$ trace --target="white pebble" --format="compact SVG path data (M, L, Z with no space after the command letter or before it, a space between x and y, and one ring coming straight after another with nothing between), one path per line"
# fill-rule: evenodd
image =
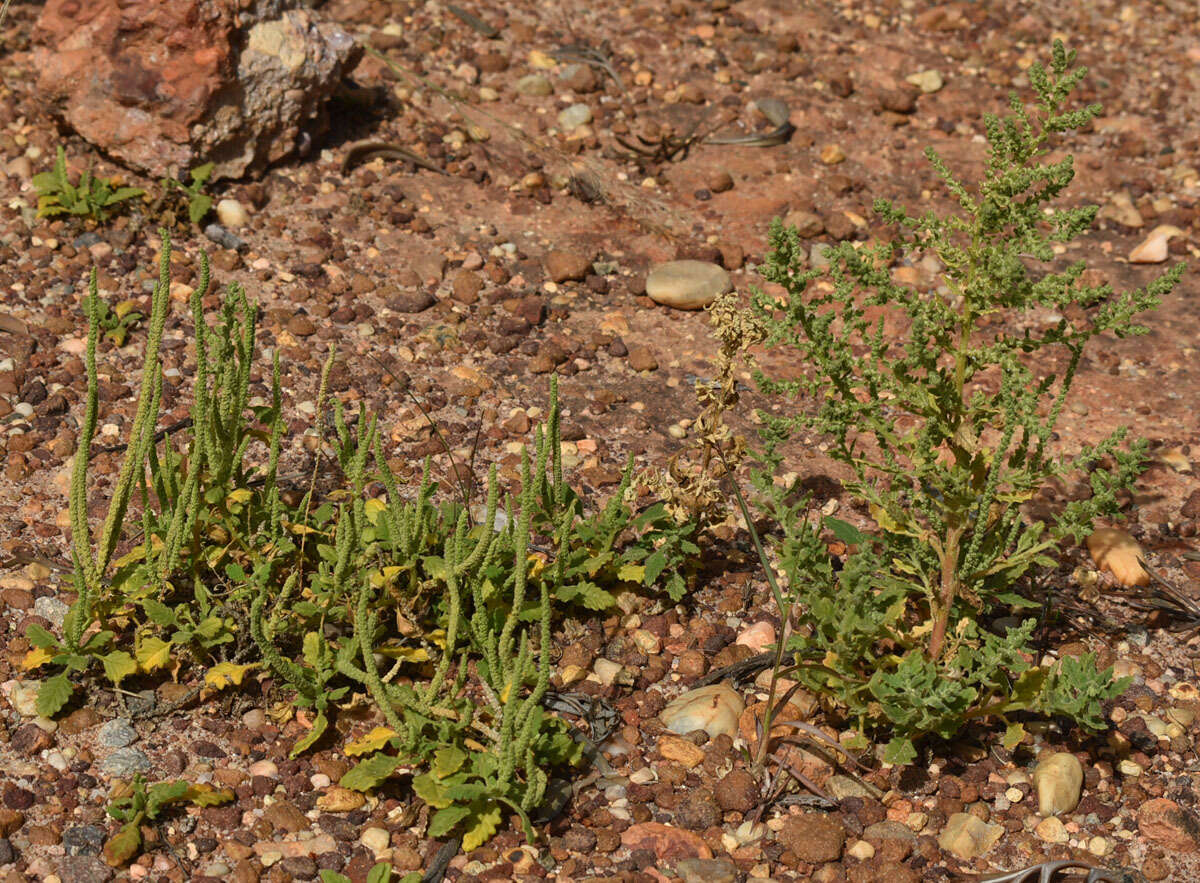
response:
M250 220L247 210L239 201L229 198L218 201L216 208L217 217L221 225L229 229L236 229L247 226Z
M390 847L390 834L386 829L379 827L370 827L365 829L360 837L360 842L365 846L377 854Z

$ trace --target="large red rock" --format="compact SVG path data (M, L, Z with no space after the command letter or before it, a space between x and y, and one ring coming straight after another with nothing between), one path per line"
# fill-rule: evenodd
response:
M1140 833L1147 839L1172 851L1191 853L1200 852L1200 819L1191 811L1168 799L1161 798L1151 800L1141 805L1136 813Z
M672 863L689 858L711 859L714 855L700 834L658 822L643 822L631 826L621 834L621 844L631 850L642 849L650 849L659 860Z
M156 175L177 174L210 160L215 163L215 178L233 178L261 169L291 153L303 138L318 134L326 128L325 102L362 51L349 35L335 25L321 22L292 0L47 0L35 33L38 92L51 110L90 142L131 167Z

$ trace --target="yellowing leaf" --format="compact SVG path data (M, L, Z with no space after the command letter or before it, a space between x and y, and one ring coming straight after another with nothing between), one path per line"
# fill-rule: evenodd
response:
M371 498L364 503L364 511L369 521L373 524L377 522L379 514L386 510L387 507L385 502L378 498Z
M222 805L233 800L234 792L227 788L219 789L204 783L198 783L190 786L187 795L187 799L197 806L202 807Z
M328 718L321 711L313 721L309 731L294 744L289 757L294 758L310 748L321 738L328 726ZM298 720L303 723L298 716Z
M428 653L424 648L407 646L388 645L378 648L377 652L386 657L394 659L398 659L410 662L424 662L429 661L430 657Z
M113 310L114 314L119 318L123 318L138 306L138 302L133 300L126 300L117 304Z
M252 492L246 488L236 488L229 493L226 497L227 502L242 505L249 501L252 496Z
M546 556L538 553L533 553L527 556L528 574L531 578L535 578L539 576L545 568L548 559Z
M125 651L114 651L100 657L106 675L114 685L119 685L124 678L136 673L138 668L136 660Z
M54 654L48 648L42 647L35 647L27 652L20 663L22 669L28 671L39 667L47 663L52 659Z
M895 533L900 532L900 525L879 505L873 503L869 505L869 511L872 518L881 529L887 531Z
M1025 730L1023 724L1016 722L1010 722L1007 727L1004 735L1002 744L1005 749L1011 750L1017 746L1022 740L1025 734Z
M645 569L644 565L627 564L618 569L617 578L621 581L631 582L641 584L645 575Z
M497 803L492 803L488 808L475 815L474 826L468 818L466 825L468 829L463 832L462 849L466 852L471 852L491 839L498 829L502 815L500 807Z
M242 665L229 662L223 662L212 667L205 673L205 684L219 690L231 685L240 685L248 671L258 666L254 663Z
M347 744L342 751L348 756L356 756L373 752L381 749L393 738L397 735L395 731L386 727L378 726L360 738Z
M150 673L167 665L170 661L170 655L171 643L156 637L151 636L142 639L138 642L135 655L138 664L143 672Z
M474 751L481 752L487 751L486 747L477 741L469 737L463 739L464 746Z
M390 583L398 573L402 571L402 567L393 565L382 568L382 570L374 570L370 572L369 577L370 583L373 588L379 588Z
M322 531L300 523L287 523L287 528L296 535L322 534Z

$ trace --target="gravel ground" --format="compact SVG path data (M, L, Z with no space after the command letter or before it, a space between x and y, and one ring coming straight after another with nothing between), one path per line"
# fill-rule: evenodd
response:
M1191 2L894 2L786 3L769 0L535 4L521 0L473 11L501 31L489 40L439 4L334 0L321 11L423 81L397 79L376 57L365 57L353 79L375 103L337 105L332 133L258 181L217 187L252 213L241 252L179 230L172 293L182 302L206 248L220 283L239 281L262 306L261 345L278 349L297 445L284 462L297 467L326 346L339 345L332 391L388 417L394 462L407 474L428 454L442 476L451 465L406 391L418 397L460 454L481 430L479 456L514 478L520 443L546 407L549 372L559 374L571 480L600 500L629 454L660 465L674 452L715 348L703 315L660 308L643 294L647 268L673 256L721 262L743 293L755 284L772 216L809 225L812 245L873 236L872 200L887 196L911 207L948 205L920 151L931 144L969 177L983 166L981 111L999 111L1054 35L1064 35L1092 70L1081 97L1104 103L1104 115L1072 143L1078 174L1071 198L1105 205L1101 222L1068 253L1119 288L1145 284L1163 269L1126 260L1157 224L1180 227L1169 252L1191 258L1200 242L1200 48ZM678 608L641 598L620 614L561 632L559 670L579 665L590 677L570 687L608 700L621 720L606 749L613 772L588 782L532 846L510 825L485 846L450 860L446 879L938 881L1072 857L1153 880L1200 879L1195 639L1101 597L1118 633L1064 630L1050 635L1049 656L1095 649L1136 681L1111 710L1114 730L1095 739L1048 725L1010 754L987 728L931 750L916 767L873 771L871 794L845 796L831 812L775 805L753 826L758 793L733 742L665 738L657 712L706 673L750 653L734 639L774 610L750 563L716 575ZM377 855L404 871L430 867L441 844L424 837L426 816L401 783L348 809L328 797L349 761L334 748L288 760L304 722L275 715L281 696L260 686L153 717L146 697L100 693L49 729L23 716L25 628L62 617L62 575L22 556L67 561L64 465L73 451L82 398L80 290L93 264L106 297L147 299L159 240L134 215L91 231L62 222L26 224L19 207L36 203L30 181L64 141L70 156L106 175L115 167L46 118L32 90L29 38L39 5L16 2L5 25L0 120L0 553L15 564L0 576L0 722L0 880L309 880L328 867L361 881ZM1196 343L1200 325L1200 285L1191 274L1148 320L1148 337L1098 341L1083 365L1059 443L1069 451L1131 423L1159 457L1139 482L1126 522L1155 565L1189 598L1200 596L1200 563L1181 557L1195 542L1200 492L1189 458L1197 439ZM115 825L103 812L112 786L143 767L151 779L184 776L234 788L233 805L178 813L156 829L142 858L115 873L95 856ZM614 140L730 119L733 132L770 128L750 107L764 95L787 101L796 133L777 147L695 145L685 156L629 161ZM101 352L101 445L119 442L134 412L141 331L128 347ZM1039 818L1029 775L1038 752L1071 751L1084 765L1083 802L1054 825ZM164 424L186 415L190 319L177 301L166 334ZM964 811L1004 829L987 854L964 861L938 845L949 818ZM342 172L349 143L365 137L401 144L446 169L446 176L385 158ZM549 52L570 43L607 47L621 82L585 63L540 67ZM839 472L805 439L791 467L836 501ZM104 453L94 460L103 492L119 461ZM190 685L163 683L154 698L166 704L187 694ZM934 282L929 265L903 268L915 284ZM807 757L822 782L834 771ZM1063 575L1087 558L1072 552Z

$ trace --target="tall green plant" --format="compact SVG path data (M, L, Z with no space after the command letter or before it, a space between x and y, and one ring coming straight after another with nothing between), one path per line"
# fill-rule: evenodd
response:
M1116 491L1131 484L1143 461L1144 443L1123 447L1125 428L1070 459L1050 444L1086 344L1100 333L1122 337L1146 333L1135 316L1156 306L1178 281L1184 267L1176 266L1145 288L1114 295L1110 286L1085 284L1083 261L1054 269L1055 244L1070 242L1091 226L1097 208L1052 206L1074 177L1072 158L1047 159L1063 135L1086 124L1101 111L1097 104L1068 111L1065 100L1087 71L1074 65L1075 54L1055 41L1049 72L1037 64L1028 73L1037 97L1032 109L1013 94L1008 118L984 117L989 147L985 176L974 189L955 176L932 148L925 154L961 208L953 214L911 214L883 199L874 204L879 216L898 230L893 241L862 249L845 242L829 251L828 281L808 268L797 231L773 224L764 277L788 290L783 301L758 292L754 308L770 329L766 345L791 349L809 372L797 380L756 375L763 392L812 401L813 408L788 415L762 411L768 462L779 463L778 446L800 428L814 429L831 439L829 454L853 470L847 489L867 504L879 530L870 536L852 534L860 550L838 579L837 615L860 610L870 626L829 637L834 658L864 675L873 653L882 655L878 673L860 678L873 703L908 733L951 731L970 713L1009 691L1033 623L998 641L976 625L976 618L998 604L1027 605L1014 586L1033 569L1050 566L1062 540L1086 533L1097 516L1117 514ZM1024 517L1020 506L1050 479L1078 470L1090 471L1092 498L1072 503L1046 523ZM922 291L894 281L888 266L899 256L938 258L944 288ZM1081 673L1078 688L1107 696L1105 675ZM1055 311L1052 325L1021 321L1034 310ZM923 717L912 695L923 695L943 710ZM1057 373L1044 373L1050 356L1059 358ZM890 319L900 334L884 332Z

